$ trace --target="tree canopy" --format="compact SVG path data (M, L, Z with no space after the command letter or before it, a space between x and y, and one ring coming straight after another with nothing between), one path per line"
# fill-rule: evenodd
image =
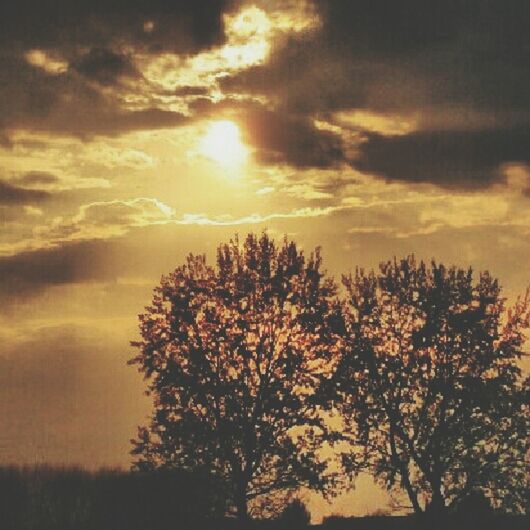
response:
M155 405L150 425L139 429L138 439L134 441L135 466L140 469L172 467L184 469L205 469L226 482L238 515L246 518L248 501L278 489L293 489L301 485L318 488L323 486L326 463L318 458L318 438L326 429L315 398L321 381L330 375L330 362L336 357L336 338L327 324L337 310L335 284L323 274L318 248L307 257L287 238L278 246L266 233L258 237L250 233L242 245L237 238L218 247L216 266L209 266L204 256L189 256L186 263L164 278L155 290L152 303L140 317L141 340L134 343L139 352L132 361L146 377Z
M520 368L530 321L530 293L508 308L497 280L486 272L474 276L472 270L416 261L414 257L382 263L376 273L359 270L343 278L344 296L340 299L336 283L324 273L319 249L307 256L287 237L278 245L265 233L258 237L250 233L242 243L236 238L218 247L216 265L209 265L205 256L188 256L186 263L161 280L151 303L140 317L141 340L133 343L139 351L131 361L145 375L154 407L149 425L140 428L134 446L135 468L143 470L170 468L205 473L224 485L230 507L241 517L248 517L249 505L259 506L267 496L279 491L285 496L303 486L328 491L339 484L329 465L330 452L321 451L325 443L345 442L350 450L342 452L342 476L354 477L358 471L367 470L388 489L405 492L415 513L444 514L461 509L469 499L481 498L502 511L520 513L526 510L528 487L526 465L530 378L524 380ZM336 431L329 415L337 417L341 427Z
M433 263L429 265L411 258L382 263L377 273L359 270L343 279L347 294L344 308L345 344L333 381L335 400L343 416L345 431L357 450L345 456L344 463L350 473L366 467L388 488L400 487L407 493L415 512L445 513L472 492L482 491L496 507L517 512L523 511L528 488L525 462L528 422L528 382L524 382L517 364L524 352L525 332L529 325L529 296L519 299L513 308L507 309L497 280L484 272L474 281L472 271Z

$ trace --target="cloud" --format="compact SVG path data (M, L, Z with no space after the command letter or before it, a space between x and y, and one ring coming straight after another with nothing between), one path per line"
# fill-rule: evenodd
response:
M43 69L46 73L58 75L65 73L68 69L68 63L60 58L57 58L43 50L34 49L27 52L24 56L27 62L32 66Z
M145 170L154 167L156 163L156 158L139 149L111 146L107 140L103 142L94 142L86 148L85 153L86 159L90 162L96 162L108 169L119 168L124 168L136 170Z
M397 136L386 136L375 134L367 134L367 140L361 145L359 156L353 163L354 167L365 172L377 174L388 179L416 182L428 182L451 188L484 188L503 178L500 166L509 162L530 163L530 127L517 127L510 129L498 129L474 131L436 131L418 132Z
M210 92L210 88L205 86L200 86L184 85L176 88L171 92L173 95L181 97L194 96L208 96Z
M92 113L89 108L66 105L59 105L53 113L44 117L32 115L28 115L17 123L18 127L31 129L35 131L40 131L71 135L84 138L100 135L114 136L137 130L170 128L179 126L187 122L187 118L180 113L153 108L135 111L120 110L114 107L105 108L104 106L94 108Z
M526 23L530 8L525 0L516 0L500 3L477 0L446 2L436 2L421 0L406 0L390 5L384 0L331 0L324 2L313 2L323 20L318 32L304 32L276 48L268 63L237 75L226 81L241 90L260 91L281 96L283 106L293 109L325 110L351 108L394 109L405 106L412 107L429 101L436 104L474 101L478 105L500 106L528 104L530 99L524 84L530 75L519 68L526 63ZM413 99L405 97L407 92L411 96L421 96Z
M527 30L524 22L530 15L528 3L521 0L506 2L432 2L421 0L407 0L393 4L380 0L330 0L326 2L314 2L323 23L318 28L303 32L274 47L267 62L225 77L220 85L227 95L247 94L265 98L287 123L316 118L338 132L370 133L355 167L374 172L388 179L432 182L442 186L466 188L491 185L498 181L498 165L510 161L527 161L527 155L522 152L530 130L530 73L525 66L528 62ZM349 154L358 148L355 138L344 138L342 152ZM305 129L316 143L319 132Z
M144 198L138 198L125 201L116 200L105 202L96 202L82 205L74 216L60 216L50 220L46 224L33 226L30 236L22 237L0 244L0 255L5 257L21 255L27 255L29 260L33 252L40 252L77 242L87 241L106 240L125 235L131 230L143 227L169 223L173 221L173 212L170 208L156 199Z
M94 138L89 141L76 137L66 137L50 136L44 132L39 133L22 131L12 136L12 146L8 149L0 149L0 166L6 168L4 178L10 184L25 188L43 190L54 194L55 198L59 200L60 192L87 189L109 189L116 184L116 179L120 177L120 172L126 172L131 180L137 172L150 170L157 164L158 158L147 153L144 145L134 145L142 143L141 133L122 138ZM86 201L91 199L81 198Z
M212 216L200 213L187 213L177 216L171 207L154 198L137 198L128 200L101 201L82 205L74 216L57 217L44 225L34 226L31 237L22 238L0 245L0 253L9 264L9 257L26 256L30 259L33 251L38 262L39 253L70 245L77 242L104 241L123 236L134 230L147 227L179 225L216 226L230 226L260 224L279 219L289 219L323 217L349 207L343 205L294 208L283 212L253 213L237 217L226 215Z
M24 208L24 213L28 216L34 217L38 217L43 215L43 210L40 208L29 205L25 205Z
M524 196L528 197L530 193L530 165L526 164L507 164L502 167L502 171L506 182L507 187L515 192L519 192Z
M290 17L288 12L277 9L271 11L272 3L263 9L253 4L245 5L241 1L238 9L223 16L225 39L223 44L193 54L181 55L173 53L136 54L137 64L145 79L150 85L150 90L155 92L158 101L175 106L186 108L198 97L204 97L211 100L225 99L219 87L220 82L227 76L264 63L269 55L273 41L284 38L287 33L302 31L304 25L300 18ZM304 4L291 4L291 14Z
M229 6L229 2L222 0L180 0L176 3L163 0L80 0L73 2L66 0L58 0L51 3L43 3L38 0L21 0L16 2L3 2L0 13L0 47L11 47L15 45L33 48L41 46L47 48L61 48L84 47L96 45L105 47L113 43L139 44L149 50L166 50L182 53L191 53L223 41L222 14ZM150 26L152 31L145 31Z
M114 272L110 272L100 264L100 259L108 249L104 241L85 241L49 248L44 248L31 251L26 251L10 256L0 256L0 291L7 307L12 303L19 302L28 296L34 296L41 293L43 289L51 285L58 285L67 283L86 282L107 279L112 279Z
M327 207L305 207L282 213L273 213L261 215L259 214L252 214L245 216L236 218L229 215L215 217L211 217L203 214L186 214L180 218L175 220L175 224L184 225L229 226L260 224L279 219L291 219L304 218L323 217L345 208L338 206L329 206Z
M4 102L0 125L0 135L8 142L10 133L22 129L88 138L95 135L116 135L137 129L145 130L177 126L186 122L180 108L164 104L163 96L139 73L136 62L140 56L154 57L164 53L173 55L197 53L224 42L223 17L231 2L223 0L187 0L171 3L160 0L148 1L144 0L100 2L82 0L74 4L65 0L46 5L34 0L23 1L3 3L0 9L0 99Z
M0 181L0 205L9 205L7 206L22 204L36 203L41 202L49 198L49 193L43 190L29 189L10 184L6 182Z
M308 167L326 167L335 166L345 160L341 139L335 134L328 131L318 130L310 120L302 117L286 116L279 112L256 108L245 113L243 120L244 129L248 142L257 149L258 160L267 165L282 163L301 168Z
M217 119L221 116L234 119L241 127L244 141L255 150L254 157L260 164L273 166L284 164L297 168L324 168L337 167L346 160L342 138L334 132L317 127L312 118L301 115L291 115L280 110L272 110L256 102L240 101L236 99L226 99L217 103L204 99L199 99L192 104L191 108L196 118Z
M10 254L0 258L0 290L7 301L39 293L46 286L114 279L120 274L143 275L148 259L154 259L148 271L158 270L156 257L165 253L157 245L170 240L182 251L180 240L188 234L191 246L196 233L189 227L216 228L259 225L266 226L299 226L318 220L318 226L329 226L336 237L348 233L355 236L384 235L396 241L451 231L455 233L470 228L504 227L522 233L530 229L530 218L527 213L528 203L523 194L526 184L520 179L526 175L524 168L511 167L512 180L517 176L519 183L518 191L507 185L482 193L443 193L434 187L413 192L404 184L385 185L376 180L355 185L357 196L348 191L342 202L324 206L310 206L238 216L192 213L177 215L169 208L155 199L140 198L123 201L100 202L85 205L73 217L56 219L52 226L34 230L34 238L3 247ZM156 237L139 268L133 258L151 237ZM131 257L133 264L129 264L125 254ZM134 239L133 249L128 247ZM290 224L282 225L283 220Z
M77 61L73 63L73 68L78 72L90 79L94 80L103 85L112 85L118 82L121 77L134 77L139 76L139 72L135 68L131 59L125 55L117 53L109 49L94 47L87 53L81 56Z
M293 184L285 187L282 191L287 194L287 195L305 200L312 200L333 199L333 194L329 191L325 191L326 188L323 186L320 190L318 186L315 186L309 183L301 183L297 184Z
M49 8L43 22L34 20L34 12L23 14L15 7L6 8L6 16L12 18L22 29L40 25L30 36L18 40L16 46L10 41L0 39L0 51L4 45L6 53L0 54L0 80L4 72L5 83L0 84L0 98L9 102L8 110L0 121L0 127L7 131L25 129L75 135L84 138L96 135L115 135L133 130L172 127L188 123L188 104L200 96L218 100L222 95L218 86L219 80L227 75L263 62L268 55L273 40L290 32L301 32L315 23L306 2L284 6L257 2L273 10L267 13L264 9L235 0L184 0L173 5L161 0L150 2L135 0L131 3L119 1L107 5L81 2L75 7L61 0Z
M156 199L146 198L138 198L124 201L118 200L106 202L96 202L81 206L79 212L72 218L68 220L57 218L51 227L43 227L40 234L42 239L51 243L79 240L104 239L123 235L132 229L157 224L163 224L172 219L173 215L172 209Z
M30 171L20 176L17 180L20 184L32 186L47 185L51 185L55 184L59 182L59 178L55 175L51 173L44 171Z
M456 196L448 197L442 202L432 203L430 207L422 210L419 217L420 225L434 228L443 227L462 228L471 226L488 225L500 225L507 221L512 206L508 197L500 196L483 196L472 195L468 196Z
M4 302L2 309L6 311L15 308L25 300L42 294L48 288L61 285L100 282L114 282L120 277L158 277L162 261L164 268L174 266L175 250L185 256L185 249L195 248L201 253L204 249L196 244L196 232L190 230L190 226L199 230L258 225L265 226L269 223L282 220L291 221L329 217L344 207L311 207L299 208L283 212L257 213L236 217L228 215L210 216L203 214L185 214L178 217L167 207L154 199L141 198L127 201L117 201L84 205L77 214L70 218L56 219L50 227L42 226L35 229L32 239L5 243L2 249L6 255L0 256L0 296ZM172 240L173 251L159 248Z
M0 54L0 97L5 103L0 122L0 129L8 131L25 130L75 136L81 138L87 138L97 135L117 135L136 130L175 127L189 121L182 113L159 108L149 102L140 109L123 107L117 92L106 93L83 77L69 72L58 75L51 75L42 70L36 70L18 57Z
M480 0L460 0L445 2L418 0L403 0L398 3L389 3L384 0L329 0L321 3L316 2L324 19L323 29L326 41L340 50L347 49L355 42L355 55L375 57L400 57L440 48L461 38L463 31L473 32L472 39L491 39L491 45L495 46L502 43L504 49L498 50L499 55L509 48L523 42L525 22L518 18L529 11L525 0L511 0L505 3L487 2Z

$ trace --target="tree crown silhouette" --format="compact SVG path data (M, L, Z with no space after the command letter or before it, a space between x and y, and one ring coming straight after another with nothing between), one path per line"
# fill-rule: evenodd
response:
M332 280L325 278L318 249L307 258L294 244L286 239L278 246L266 233L258 237L250 233L242 244L236 239L218 247L216 267L209 266L204 256L189 256L185 264L163 279L156 289L152 303L140 317L141 340L133 343L140 351L132 361L147 378L154 401L154 411L150 425L140 429L133 451L138 469L173 467L185 469L205 469L226 481L239 516L246 517L248 500L281 489L291 489L300 486L323 487L325 463L317 457L318 439L326 429L314 398L321 382L328 374L335 340L326 323L336 309L334 303L336 287Z
M517 362L524 353L525 331L529 325L529 297L520 298L512 309L507 309L497 280L485 272L474 282L472 271L433 263L429 266L411 257L382 263L377 273L359 270L343 279L348 295L344 310L346 343L333 383L346 428L357 450L345 455L344 462L350 473L367 466L387 488L399 487L405 490L416 512L445 513L471 492L483 491L496 507L516 511L524 511L525 483L525 451L528 411L528 381L524 382Z

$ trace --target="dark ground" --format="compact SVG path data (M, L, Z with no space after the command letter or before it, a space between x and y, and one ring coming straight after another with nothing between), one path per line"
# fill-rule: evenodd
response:
M60 470L42 467L30 469L0 468L0 530L298 530L306 527L307 513L296 516L296 510L282 520L241 523L234 519L221 517L226 508L220 489L202 477L183 473L130 473L107 471L92 473L76 469ZM421 520L414 517L364 517L352 518L330 517L321 525L310 526L315 529L332 530L530 530L529 516L509 517L474 511L443 521L439 519Z

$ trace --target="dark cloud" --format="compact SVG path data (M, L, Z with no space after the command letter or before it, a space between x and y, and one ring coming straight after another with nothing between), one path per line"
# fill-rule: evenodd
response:
M223 38L222 15L230 3L225 0L114 0L56 0L52 2L44 2L37 0L6 0L0 6L0 47L63 49L98 46L109 47L116 43L135 44L154 51L172 51L180 53L190 53L221 42Z
M462 9L463 3L450 0L443 2L431 2L423 0L402 0L398 2L390 2L383 0L329 0L325 2L315 2L324 17L324 31L329 44L338 49L349 47L354 41L356 54L377 55L400 54L434 45L447 40L455 35L462 17L469 18L472 14L471 2L467 2L469 7Z
M175 89L171 94L178 96L206 96L210 93L210 89L208 87L192 86L180 86Z
M530 4L523 0L500 2L489 0L449 0L442 2L415 0L392 2L381 0L329 0L315 3L323 22L321 29L293 36L274 48L269 62L223 79L222 85L227 92L235 94L243 92L268 96L286 121L311 116L331 117L333 112L358 109L385 115L419 115L420 131L399 138L371 135L363 147L356 167L378 173L388 178L416 181L428 181L449 186L487 185L498 178L497 166L503 162L528 159L528 133L525 127L530 121L530 38L526 23L530 18Z
M473 55L478 59L505 58L515 62L529 57L527 23L530 13L530 7L526 0L446 0L442 2L427 0L402 0L398 2L389 2L385 0L327 0L323 2L314 1L324 19L323 33L325 42L337 51L353 52L357 57L384 58L421 56L426 53L435 53L442 49L449 49L456 45L468 44L467 54L462 46L465 58Z
M510 130L528 123L530 114L530 41L526 23L530 16L530 4L524 0L444 0L403 0L395 3L384 0L314 0L322 21L321 29L292 34L274 43L267 63L223 78L221 84L234 109L246 124L248 140L258 148L257 158L264 163L286 162L296 167L333 167L344 160L344 146L335 134L313 127L314 116L331 120L335 111L360 109L385 115L394 113L420 116L420 131L411 136L405 147L413 154L412 144L424 143L428 151L456 152L456 159L439 167L450 169L449 186L472 181L492 182L491 163L481 164L479 155L461 153L457 147L451 147L450 137L458 138L463 128L492 134L501 143L493 149L499 162L511 161L509 148ZM62 0L51 3L23 0L4 2L0 10L0 99L8 103L0 119L0 131L21 128L87 137L94 135L115 135L132 130L179 126L189 119L178 113L152 108L136 112L121 109L116 86L121 78L140 75L131 59L130 50L155 53L165 51L187 55L223 42L222 15L242 3L230 0L152 0L71 2ZM53 75L26 63L22 54L32 48L44 49L70 63L67 71ZM437 181L445 180L421 160L407 178L399 169L378 169L389 178ZM374 151L390 149L387 144L406 140L373 137L365 145L360 162L368 167L385 166L385 161L374 162ZM265 110L243 105L241 95L265 94L272 104ZM167 92L174 96L195 98L208 95L205 87L182 86ZM456 119L464 108L469 111L469 124ZM144 83L139 89L146 99L169 95L145 93ZM435 125L425 118L432 111L437 118ZM195 109L198 116L204 115L199 102ZM475 171L490 172L479 178ZM448 130L446 137L438 129ZM447 124L439 123L446 116Z
M153 108L137 111L125 111L114 108L109 108L107 113L103 108L96 113L90 113L90 109L85 109L70 116L56 115L50 120L34 121L32 124L34 128L55 132L66 133L82 137L97 135L117 135L136 130L149 129L158 129L175 127L189 121L186 117L180 113Z
M104 94L88 83L80 75L73 75L69 72L58 75L52 75L31 66L20 58L0 56L0 98L8 103L0 116L0 128L6 130L19 128L85 137L96 135L115 135L138 129L153 129L177 126L185 121L185 117L179 113L153 108L136 111L121 109L117 100L111 96Z
M133 51L144 53L170 52L189 55L224 41L223 15L232 5L231 0L149 0L79 1L59 0L52 2L41 2L37 0L8 1L0 3L0 100L4 103L0 120L0 139L8 146L10 130L19 128L43 130L59 134L76 134L81 137L96 134L117 134L131 130L174 126L182 122L182 115L153 108L137 112L121 110L121 100L116 90L101 90L102 87L116 89L119 81L127 77L141 77L129 54ZM25 57L31 50L43 54L36 59L43 62L42 66L28 64Z
M208 244L207 251L215 256L215 246L218 240L227 239L233 235L233 227L218 227L198 226L192 231L189 226L161 225L136 229L123 237L104 240L88 240L59 243L56 247L22 252L9 256L0 256L0 311L9 310L9 306L41 294L51 287L63 287L68 285L98 282L115 283L118 279L129 278L148 278L149 284L153 286L159 283L160 276L167 273L184 261L189 252L200 254L205 251L204 240ZM145 301L150 298L149 289Z
M6 148L10 148L14 145L10 138L9 135L4 132L0 131L0 147ZM0 124L1 126L1 121Z
M258 149L258 156L263 163L286 163L298 167L331 167L344 159L341 140L334 134L327 131L317 130L307 118L283 115L279 112L275 112L263 109L259 109L245 113L242 121L248 142Z
M0 98L9 103L0 117L0 127L6 130L20 128L62 134L69 134L83 138L95 135L117 135L134 130L172 127L183 123L186 119L182 114L155 108L135 111L121 109L117 100L100 92L86 82L79 76L72 76L69 72L59 75L51 75L39 69L33 68L24 61L19 59L0 57Z
M125 55L120 54L108 49L95 47L91 49L89 52L81 56L77 61L73 63L73 68L78 72L90 79L94 80L104 85L110 85L115 84L121 77L134 77L139 75L130 58Z
M0 181L0 205L10 205L27 204L41 202L49 198L49 193L41 190L29 189L10 184L10 183Z
M105 268L105 257L109 245L103 241L88 241L84 242L67 244L55 248L24 252L16 255L0 257L0 294L3 294L4 301L7 306L10 300L15 300L39 294L47 287L61 284L115 279L116 271Z
M485 187L500 178L499 165L510 162L530 163L530 127L520 127L507 130L418 132L402 136L387 137L374 134L368 135L367 141L361 146L359 158L354 162L354 166L360 170L378 174L389 179L419 182L429 182L447 187L460 187L464 188Z
M474 0L450 0L443 2L420 0L406 0L397 2L362 0L330 0L315 3L323 19L322 29L290 38L282 45L276 47L268 63L224 79L224 88L276 95L282 106L293 111L328 111L349 108L368 108L382 110L411 109L429 105L466 103L479 107L511 108L530 107L529 82L530 41L526 22L530 17L530 4L523 0L509 0L505 2Z
M51 173L43 171L31 171L24 174L17 179L17 182L23 185L48 185L57 183L59 180L57 176Z

